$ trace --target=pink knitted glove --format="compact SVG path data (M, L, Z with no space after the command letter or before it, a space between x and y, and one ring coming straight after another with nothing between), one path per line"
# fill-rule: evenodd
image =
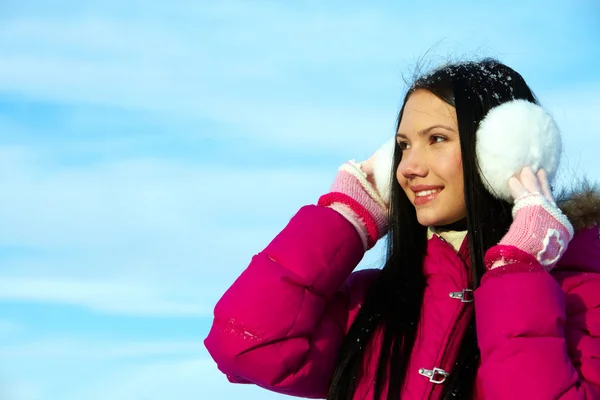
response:
M512 263L519 258L518 253L522 251L532 255L548 272L554 267L565 251L574 234L572 225L556 205L550 192L544 170L540 170L536 176L530 168L525 167L520 175L520 180L513 177L509 182L513 194L516 198L513 209L513 222L507 233L500 242L486 253L485 264L488 269Z
M341 166L335 179L330 192L319 199L318 205L331 207L348 219L356 228L363 241L365 250L372 248L378 240L387 233L388 208L377 191L367 179L367 174L362 171L360 165L354 161L349 161Z

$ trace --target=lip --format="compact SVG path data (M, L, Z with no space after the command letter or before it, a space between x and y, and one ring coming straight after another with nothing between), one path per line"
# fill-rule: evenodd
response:
M435 185L413 185L415 186L410 186L411 191L416 192L414 193L422 191L429 190L443 189L443 186Z
M443 186L425 185L416 185L409 188L415 193L414 204L416 206L424 205L434 200L441 192L444 188ZM416 196L416 192L426 191L429 190L437 190L436 192L426 196Z

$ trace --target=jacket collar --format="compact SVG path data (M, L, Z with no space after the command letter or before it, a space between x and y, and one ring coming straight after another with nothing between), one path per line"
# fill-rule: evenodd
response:
M427 239L430 240L435 234L439 237L444 241L452 246L457 253L458 253L467 235L467 231L443 231L439 230L434 227L428 227L427 234Z

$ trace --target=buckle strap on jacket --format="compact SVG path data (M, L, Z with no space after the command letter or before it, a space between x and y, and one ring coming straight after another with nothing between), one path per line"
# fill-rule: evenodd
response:
M474 301L473 294L473 290L471 289L463 289L462 291L458 292L451 292L449 293L449 297L455 299L459 299L464 303L469 303Z
M431 370L430 370L422 368L419 369L419 374L423 376L428 377L430 382L436 384L440 384L444 383L449 374L447 372L440 368L435 367Z

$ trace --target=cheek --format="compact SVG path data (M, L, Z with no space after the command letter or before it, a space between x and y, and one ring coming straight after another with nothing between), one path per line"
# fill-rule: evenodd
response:
M457 190L457 204L459 204L466 216L466 207L464 195L464 177L462 161L461 157L457 157L454 162L453 168L455 172L454 175L455 186Z
M457 180L458 178L462 187L464 185L464 181L463 166L461 157L459 156L456 161L455 166L457 173Z
M462 158L459 151L451 157L447 159L448 163L447 166L447 170L452 176L452 181L460 184L460 186L463 186L463 171Z

